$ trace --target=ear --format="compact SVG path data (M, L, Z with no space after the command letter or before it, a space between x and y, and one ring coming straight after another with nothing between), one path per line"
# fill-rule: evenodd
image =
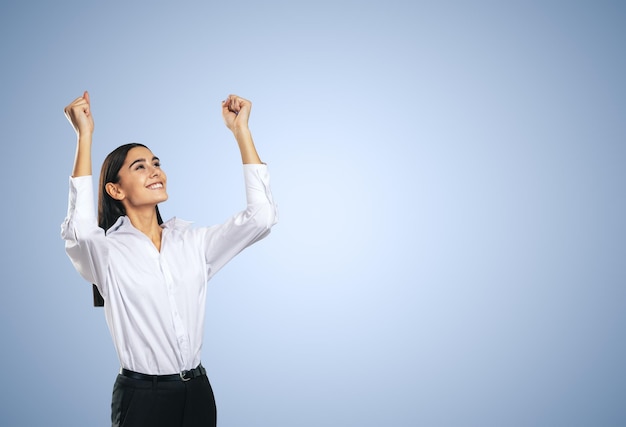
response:
M106 191L113 199L121 201L125 198L125 195L123 191L120 187L120 186L114 183L110 182L106 183L105 187Z

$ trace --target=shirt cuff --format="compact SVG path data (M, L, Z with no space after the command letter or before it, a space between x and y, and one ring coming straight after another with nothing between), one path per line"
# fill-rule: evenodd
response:
M246 195L248 204L267 203L273 203L270 187L270 178L268 168L266 164L244 164L243 166L246 189Z
M95 210L94 201L93 180L91 175L75 177L69 177L69 188L68 211L68 215L73 212L75 217L86 219L96 218L96 214Z

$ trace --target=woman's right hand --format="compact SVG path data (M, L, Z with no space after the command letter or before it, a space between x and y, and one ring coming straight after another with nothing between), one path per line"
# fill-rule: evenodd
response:
M94 132L94 121L90 109L90 100L88 92L86 90L82 96L77 98L64 109L65 115L73 127L79 137L90 135Z

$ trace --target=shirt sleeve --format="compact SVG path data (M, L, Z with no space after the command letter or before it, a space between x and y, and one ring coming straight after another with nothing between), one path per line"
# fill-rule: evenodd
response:
M103 296L105 296L101 285L106 271L106 261L108 254L105 233L97 224L97 219L94 206L94 198L92 180L92 176L82 176L80 177L70 178L67 216L61 226L61 236L65 241L65 250L75 268L85 280L96 285Z
M205 255L208 271L208 278L210 278L235 256L247 247L267 236L270 232L272 226L278 222L278 210L271 193L268 167L264 164L245 164L243 166L247 205L245 210L238 213L222 224L204 229L204 241Z

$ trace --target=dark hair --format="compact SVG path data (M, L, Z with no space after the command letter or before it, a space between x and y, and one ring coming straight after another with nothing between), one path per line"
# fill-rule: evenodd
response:
M106 184L110 182L115 183L119 183L119 172L125 161L128 153L132 148L139 147L149 148L144 145L139 143L130 143L119 146L108 155L103 162L100 177L99 184L98 207L98 225L106 231L117 221L120 216L126 215L125 209L121 201L113 199L106 191ZM159 225L163 223L158 207L156 206L157 221Z
M106 231L117 221L120 216L126 215L125 208L121 202L112 198L106 191L106 184L110 182L119 183L119 172L125 161L128 153L132 148L139 147L148 147L139 143L130 143L118 147L107 156L102 165L99 183L98 208L98 225ZM94 283L93 286L93 306L100 307L104 306L104 300ZM158 207L156 206L157 221L159 225L163 223Z

